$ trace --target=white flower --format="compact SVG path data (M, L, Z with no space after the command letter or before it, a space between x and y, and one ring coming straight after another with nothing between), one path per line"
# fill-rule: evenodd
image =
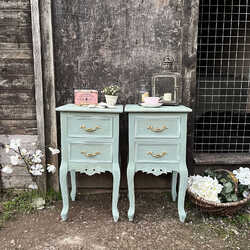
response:
M8 166L3 167L1 170L3 173L10 174L14 171L13 170L10 166L6 165Z
M38 156L42 157L43 155L42 151L38 149L38 150L35 151L35 154Z
M19 161L19 157L16 153L16 155L10 157L11 163L13 165L17 165Z
M56 172L56 167L55 166L51 164L47 164L47 171L53 174Z
M246 198L250 195L250 191L245 190L242 194L244 198Z
M41 150L36 150L36 151L32 156L32 161L35 163L41 163L41 159L43 155Z
M15 141L15 139L11 139L9 147L11 148L9 149L12 149L16 151L18 151L19 146L20 148L21 142L20 144L20 139L16 139Z
M250 168L245 168L241 167L238 169L233 171L233 174L235 174L236 178L239 180L240 184L245 185L250 185Z
M33 183L29 185L28 188L31 189L35 189L33 190L38 189L38 187L36 183Z
M6 153L9 153L10 147L10 145L5 145L6 150L5 148Z
M51 150L52 155L54 155L60 153L60 152L61 151L56 148L49 147L50 152Z
M28 151L24 148L22 149L21 150L21 154L24 156L28 154Z
M188 184L189 182L189 187L191 191L192 192L198 195L206 200L216 202L220 202L218 195L222 190L223 186L220 184L216 178L214 179L209 176L202 177L204 176L196 175L198 176L193 176L189 177Z
M42 175L42 174L44 171L43 165L41 164L35 164L37 165L33 165L29 168L31 169L29 170L31 174L35 176L39 176Z

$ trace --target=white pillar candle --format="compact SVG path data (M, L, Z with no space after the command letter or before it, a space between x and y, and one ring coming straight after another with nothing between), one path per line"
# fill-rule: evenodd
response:
M164 93L164 95L163 99L166 101L171 101L172 99L172 94L170 93Z

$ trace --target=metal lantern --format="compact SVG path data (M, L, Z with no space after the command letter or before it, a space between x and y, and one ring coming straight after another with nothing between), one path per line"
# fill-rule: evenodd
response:
M173 72L173 68L174 58L170 56L166 56L163 60L162 65L163 71L157 74L154 74L152 78L152 95L155 96L161 97L161 101L166 105L177 105L181 102L179 93L180 77L180 73L176 72Z

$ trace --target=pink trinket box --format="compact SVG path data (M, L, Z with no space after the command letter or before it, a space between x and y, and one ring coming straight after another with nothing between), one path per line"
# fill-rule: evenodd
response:
M74 103L77 105L88 105L92 104L93 105L97 105L98 103L98 91L96 90L74 90Z

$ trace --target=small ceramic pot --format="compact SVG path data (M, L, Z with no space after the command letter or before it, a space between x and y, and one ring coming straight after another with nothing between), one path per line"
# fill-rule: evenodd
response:
M118 97L119 96L105 95L105 97L107 105L113 106L116 105Z

